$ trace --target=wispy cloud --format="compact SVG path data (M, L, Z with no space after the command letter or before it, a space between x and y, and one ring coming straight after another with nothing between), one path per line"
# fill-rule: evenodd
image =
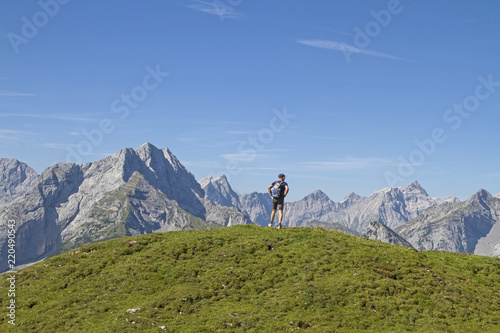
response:
M77 115L77 116L70 114L66 114L62 113L58 114L33 114L13 113L0 113L0 117L17 117L37 119L48 119L57 120L80 121L85 121L89 122L91 121L95 121L96 119L81 116Z
M235 153L223 154L219 155L223 158L228 161L241 162L251 162L261 158L272 156L276 156L282 153L289 152L285 149L262 149L258 150L248 147L248 150L242 150Z
M0 90L0 97L32 97L37 96L34 94L20 92L8 91L4 90Z
M237 18L241 16L241 14L235 10L235 8L221 1L217 0L210 2L198 0L195 0L195 3L187 6L187 7L207 14L219 16L222 20L226 18Z
M332 41L328 40L297 40L298 43L309 46L343 52L347 56L354 53L358 54L367 55L386 58L388 59L404 61L410 61L404 58L391 55L384 53L366 49L359 48L353 45L348 44L343 42Z
M28 138L31 138L37 135L37 133L32 132L15 130L5 129L0 129L0 139L7 140L24 140Z
M307 168L310 170L322 171L333 170L337 171L340 170L365 169L379 167L393 166L398 164L396 162L385 159L379 158L348 158L338 161L316 161L302 162L299 166Z
M294 134L297 136L306 137L304 138L312 139L327 140L340 141L344 141L353 140L352 138L346 137L337 137L325 135L317 135L299 134Z
M256 151L252 151L250 152L246 152L227 154L222 154L221 157L222 157L228 161L239 162L249 162L254 161L258 158L260 158L268 155L269 154L265 154L254 152Z
M68 147L73 147L75 148L79 145L75 144L71 144L57 143L40 143L42 144L37 144L36 146L45 148L56 149L65 149Z

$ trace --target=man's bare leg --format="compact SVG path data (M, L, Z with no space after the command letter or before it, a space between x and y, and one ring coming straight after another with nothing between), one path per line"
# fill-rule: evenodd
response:
M272 212L271 217L271 221L269 225L269 227L272 227L273 222L275 217L276 211L276 210L275 208Z
M278 228L281 229L282 227L283 214L283 210L279 210L279 224Z

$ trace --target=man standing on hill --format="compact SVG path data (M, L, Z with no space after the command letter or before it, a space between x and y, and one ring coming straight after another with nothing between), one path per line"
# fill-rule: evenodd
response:
M289 189L288 185L285 181L285 175L281 173L278 176L279 180L272 183L268 188L268 192L273 198L273 208L271 216L271 221L268 227L272 227L277 208L279 211L279 222L278 229L282 228L283 213L284 205L284 199L288 193Z

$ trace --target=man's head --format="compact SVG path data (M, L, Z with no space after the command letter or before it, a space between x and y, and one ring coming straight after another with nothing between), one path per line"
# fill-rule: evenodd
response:
M282 173L281 172L278 176L279 179L283 181L285 180L285 175Z

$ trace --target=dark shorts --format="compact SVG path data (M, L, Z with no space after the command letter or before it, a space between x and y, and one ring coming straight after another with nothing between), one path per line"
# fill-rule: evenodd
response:
M277 199L273 198L273 210L279 209L277 210L283 210L284 206L284 198L281 198Z

